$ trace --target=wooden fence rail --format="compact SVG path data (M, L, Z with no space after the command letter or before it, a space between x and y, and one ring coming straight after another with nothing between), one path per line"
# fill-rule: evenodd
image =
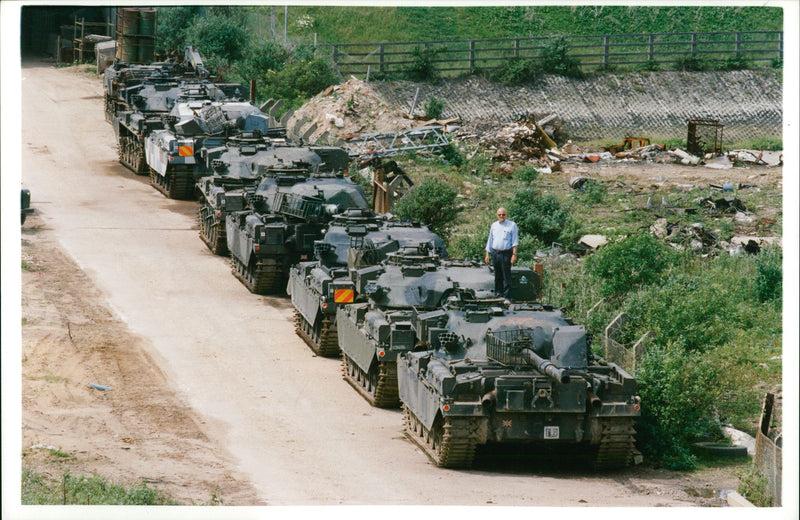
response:
M783 31L738 31L734 32L701 32L626 34L564 37L569 48L568 55L578 60L583 69L633 67L651 63L666 67L674 65L678 59L694 57L710 63L722 62L738 56L751 63L764 65L784 58ZM322 44L317 50L329 55L342 74L364 74L368 72L390 74L403 72L418 59L414 55L423 49L431 49L430 58L437 71L445 76L470 74L480 70L498 69L511 58L531 59L539 56L543 50L553 43L555 37L517 38L403 42L394 43Z

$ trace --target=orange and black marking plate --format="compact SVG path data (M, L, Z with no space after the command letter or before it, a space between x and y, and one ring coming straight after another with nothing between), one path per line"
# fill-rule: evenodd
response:
M354 298L354 289L336 289L334 293L334 302L339 303L349 303L353 302Z

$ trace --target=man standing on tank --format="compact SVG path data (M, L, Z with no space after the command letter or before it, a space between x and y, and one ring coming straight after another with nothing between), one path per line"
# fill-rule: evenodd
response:
M509 302L511 290L511 266L517 262L518 236L518 227L513 221L507 220L507 210L501 206L496 213L498 220L491 225L486 247L485 263L489 264L491 254L493 261L495 280L495 293Z

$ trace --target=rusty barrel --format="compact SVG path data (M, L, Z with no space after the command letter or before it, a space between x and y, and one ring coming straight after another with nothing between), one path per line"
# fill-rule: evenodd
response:
M154 36L156 29L156 10L142 9L144 10L140 10L139 29L139 34L143 36Z
M140 26L140 15L138 9L132 9L126 8L121 10L121 21L120 25L122 34L125 35L131 36L139 34Z

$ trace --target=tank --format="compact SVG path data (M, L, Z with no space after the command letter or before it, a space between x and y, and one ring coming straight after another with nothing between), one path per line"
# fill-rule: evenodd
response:
M204 161L201 170L211 170L215 175L203 176L197 182L197 191L201 206L198 214L201 239L215 255L228 255L225 220L230 212L244 210L246 199L245 193L254 190L262 177L283 174L336 173L347 169L349 158L343 149L331 147L302 147L290 146L280 134L274 135L270 132L265 136L259 131L245 131L226 140L221 146L215 147L204 146L197 155Z
M450 296L442 307L434 310L414 309L408 321L425 350L404 352L397 360L399 395L403 404L405 432L439 467L464 468L472 465L477 446L491 444L519 445L519 450L539 450L547 454L554 446L566 446L573 453L585 453L588 463L598 469L613 469L629 464L634 454L634 426L641 409L635 380L621 368L591 353L590 340L583 326L573 324L558 308L533 302L504 304L501 300L476 298L474 293L462 291Z
M285 292L290 266L300 261L310 260L313 256L314 242L322 237L322 232L334 214L350 209L366 209L369 204L361 187L341 175L300 173L292 175L285 174L263 177L255 190L241 190L245 210L229 212L226 218L226 239L233 266L233 274L252 292L259 294L277 294ZM234 196L229 192L226 197L226 204Z
M395 220L368 210L349 210L334 216L325 231L323 238L314 243L315 260L297 263L290 270L287 292L290 296L295 310L296 332L317 355L328 357L340 355L336 324L337 307L351 303L358 299L348 268L363 267L375 264L386 258L387 254L403 248L424 246L441 256L447 255L443 241L425 226L415 222Z
M146 160L150 175L151 184L169 198L180 199L194 199L196 182L202 177L213 173L212 165L203 158L204 153L222 148L230 138L244 132L256 135L268 135L270 117L248 102L236 101L211 101L207 99L197 99L192 101L176 103L167 116L161 116L164 128L151 131L144 140Z
M345 379L371 404L378 407L396 407L400 404L397 381L397 359L400 354L426 347L412 326L413 313L428 309L437 309L453 294L466 289L483 298L490 297L494 290L494 275L488 268L476 262L441 260L424 247L402 249L390 254L380 265L351 270L356 293L363 296L365 301L338 307L336 319L339 343L342 352ZM535 299L538 292L538 275L530 268L514 267L512 271L512 298L524 300Z
M120 162L137 174L147 174L148 170L145 158L144 140L152 131L165 128L163 117L179 102L206 100L214 101L231 100L241 101L247 97L247 89L240 84L211 82L208 78L208 72L203 66L196 49L187 46L185 61L181 63L161 62L148 65L134 65L118 61L104 72L104 84L106 103L106 120L114 126Z

